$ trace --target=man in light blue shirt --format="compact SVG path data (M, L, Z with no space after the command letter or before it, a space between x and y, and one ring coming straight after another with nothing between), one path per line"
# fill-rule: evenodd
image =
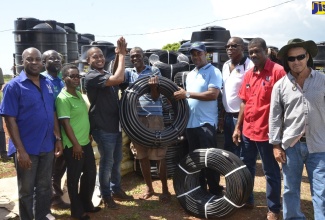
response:
M179 88L181 89L173 94L176 100L187 98L190 109L190 115L186 131L186 135L188 142L190 152L200 148L217 148L216 137L216 122L218 111L217 99L222 85L222 78L220 70L218 69L208 62L206 57L207 53L205 45L200 42L194 42L191 46L189 50L192 60L196 67L187 75L186 82L186 90ZM206 168L202 170L200 178L201 187L205 189L209 186L209 192L220 197L222 194L223 187L219 186L220 174L209 168Z

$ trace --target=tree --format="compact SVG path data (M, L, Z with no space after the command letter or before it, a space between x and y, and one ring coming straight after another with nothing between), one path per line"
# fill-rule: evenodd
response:
M177 51L178 51L178 50L180 47L181 46L179 42L177 43L168 44L162 47L162 50Z

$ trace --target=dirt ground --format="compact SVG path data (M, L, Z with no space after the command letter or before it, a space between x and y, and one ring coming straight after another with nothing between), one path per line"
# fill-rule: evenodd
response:
M161 184L159 180L154 179L153 183L156 194L148 200L144 201L139 199L145 190L145 187L142 176L135 172L131 172L122 177L122 187L128 194L134 196L135 200L130 202L117 202L121 207L117 210L111 210L103 209L99 212L94 214L90 214L92 220L145 220L149 219L170 220L198 220L202 219L190 215L182 208L177 199L174 191L172 178L168 178L168 183L169 189L172 195L170 202L165 204L159 202L159 196L161 193ZM235 209L237 210L232 216L222 219L231 220L261 220L266 219L266 215L267 211L265 195L265 178L263 174L260 161L258 161L254 188L255 202L255 208L251 210L243 209ZM305 214L307 219L313 219L313 209L310 194L308 178L304 170L301 193L301 204L302 210ZM13 162L0 162L0 178L3 178L15 176L15 171ZM55 217L59 220L65 220L70 219L70 211L56 210L52 210ZM100 206L104 209L103 205Z
M121 207L117 210L111 210L103 209L99 212L94 214L90 214L91 218L97 220L142 220L149 219L172 220L198 220L202 219L190 215L182 208L177 199L173 187L173 181L171 177L168 180L169 189L172 195L171 200L169 203L164 204L159 201L159 196L161 193L161 184L159 180L154 179L153 183L156 194L146 201L139 200L145 189L142 176L135 172L131 172L122 177L122 187L128 194L134 196L135 200L130 202L117 202ZM267 210L265 196L265 179L262 173L260 160L257 162L257 173L255 183L254 191L256 206L253 210L239 209L231 216L223 219L230 220L261 220L266 219ZM309 183L305 171L302 186L302 197L301 195L302 210L306 215L307 219L313 219L313 213L312 204L310 198ZM70 212L61 210L52 210L54 215L57 219L61 219L65 220L70 219ZM6 173L0 172L0 178L4 178L6 176L15 174L13 163L8 162L4 165L11 171ZM103 205L100 206L104 209Z

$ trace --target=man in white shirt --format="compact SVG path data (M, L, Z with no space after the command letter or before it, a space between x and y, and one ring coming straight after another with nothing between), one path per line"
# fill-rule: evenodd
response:
M246 56L244 54L244 42L242 38L236 37L230 38L225 46L226 50L229 60L224 63L222 71L223 84L222 91L222 100L224 108L221 114L221 120L219 120L219 129L224 130L224 149L233 153L240 157L240 152L241 146L244 142L240 142L238 146L233 143L232 137L237 120L240 107L242 100L239 98L238 93L243 81L245 74L248 70L254 66L253 62Z

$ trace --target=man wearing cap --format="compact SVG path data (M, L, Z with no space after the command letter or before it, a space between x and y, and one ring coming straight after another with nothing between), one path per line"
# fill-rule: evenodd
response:
M300 190L304 165L306 166L310 184L315 220L325 219L325 122L325 75L312 69L313 65L312 57L317 55L317 46L314 41L305 41L297 38L288 41L287 45L283 46L279 51L278 55L283 62L287 75L280 80L275 84L272 92L270 113L269 120L269 141L273 146L273 150L276 160L282 164L284 185L283 202L283 219L306 219L300 208Z
M207 53L205 45L201 42L194 42L189 49L190 54L195 67L187 76L186 81L186 90L181 88L173 94L176 100L187 98L190 109L190 115L186 131L186 135L189 145L189 151L191 152L200 148L216 148L216 134L215 130L218 111L217 99L222 85L222 78L220 70L218 69L208 62L206 57ZM215 195L221 196L223 187L219 185L220 175L211 169L206 168L201 171L200 182L201 186L205 189L209 186L209 192Z
M267 48L265 40L261 38L253 38L248 45L248 50L250 58L255 66L246 72L243 82L239 92L239 96L242 100L237 122L233 136L233 140L237 146L242 139L244 143L241 150L241 158L251 173L253 181L255 177L257 154L259 153L262 163L263 171L266 178L266 196L268 209L267 220L275 220L279 219L280 215L281 204L280 200L281 194L281 178L279 166L273 155L273 146L269 143L268 132L268 122L270 107L271 92L274 84L286 74L283 67L271 61L268 57L267 52ZM252 193L247 202L246 207L254 208L254 195Z

